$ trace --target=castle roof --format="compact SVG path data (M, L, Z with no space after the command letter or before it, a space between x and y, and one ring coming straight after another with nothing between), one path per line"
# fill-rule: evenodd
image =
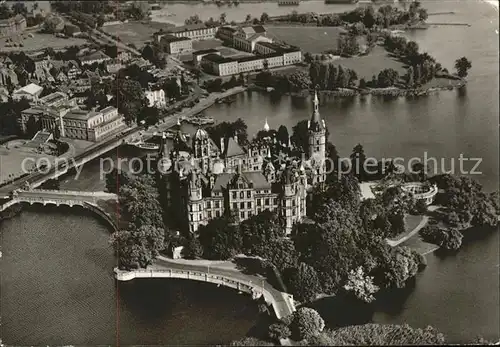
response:
M317 132L325 129L325 125L323 120L321 118L319 112L319 100L317 95L317 91L315 91L313 103L314 107L313 113L310 121L308 126L309 130Z
M234 139L235 138L230 137L227 142L227 145L225 146L224 157L229 158L244 155L245 153L244 151Z
M198 128L195 134L195 139L202 140L202 139L206 139L208 138L208 134L204 129L200 128Z

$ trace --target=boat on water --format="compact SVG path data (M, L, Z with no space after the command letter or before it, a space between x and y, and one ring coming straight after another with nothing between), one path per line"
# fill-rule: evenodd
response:
M198 116L194 116L196 117L193 117L186 119L186 123L187 122L191 124L200 126L203 125L208 125L213 124L215 123L215 119L211 117Z
M140 142L132 144L135 147L144 150L154 150L156 151L160 149L160 146L157 144L145 142Z
M358 0L325 0L325 4L353 4L358 2Z

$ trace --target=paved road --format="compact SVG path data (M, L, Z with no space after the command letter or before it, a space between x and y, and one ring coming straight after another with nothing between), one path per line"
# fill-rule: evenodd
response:
M409 232L401 238L397 240L392 240L386 239L387 244L393 247L397 246L406 241L415 235L425 226L426 226L429 220L429 216L425 215L421 221L413 230ZM440 208L438 207L440 206L429 206L428 209L429 212L432 212Z
M272 296L265 298L267 302L272 304L279 312L281 317L285 317L295 310L295 308L290 306L289 301L284 298L289 294L280 291L267 282L265 278L254 275L246 274L235 268L231 269L226 266L220 265L220 262L215 262L211 265L201 265L189 264L185 261L177 262L174 260L163 257L159 257L151 268L152 270L156 269L161 270L171 269L175 270L190 271L205 272L210 274L230 277L243 282L251 282L258 289L260 288L267 291Z

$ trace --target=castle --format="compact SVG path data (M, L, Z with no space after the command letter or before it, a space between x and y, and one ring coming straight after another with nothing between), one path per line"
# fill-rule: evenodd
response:
M307 191L313 186L326 180L325 165L326 127L319 113L319 100L315 92L313 114L308 123L308 148L301 158L291 158L289 154L291 149L290 141L278 141L269 128L267 120L260 138L255 138L249 145L241 146L238 142L237 136L214 141L204 129L198 129L189 143L180 129L175 136L172 151L164 140L158 159L158 166L167 198L167 208L179 227L193 232L213 218L233 214L242 221L265 210L274 211L284 219L287 234L291 232L294 223L301 221L306 215L306 201Z

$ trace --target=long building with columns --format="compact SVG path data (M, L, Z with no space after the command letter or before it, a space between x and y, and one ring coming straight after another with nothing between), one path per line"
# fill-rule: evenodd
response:
M295 223L301 221L306 215L306 202L307 192L312 186L325 181L325 159L326 129L324 121L320 118L318 96L314 96L314 110L310 120L308 133L309 147L302 159L290 157L290 141L281 142L275 137L276 132L270 129L267 120L262 133L249 144L240 144L237 137L214 139L203 129L198 129L189 143L179 128L171 149L165 140L159 155L159 173L163 182L169 213L178 228L195 232L211 219L225 215L232 214L241 221L266 210L275 211L283 218L287 233L290 234Z

